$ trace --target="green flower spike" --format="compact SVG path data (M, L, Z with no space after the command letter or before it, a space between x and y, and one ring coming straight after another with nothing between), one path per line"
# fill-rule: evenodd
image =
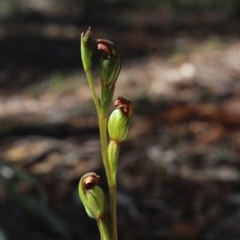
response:
M82 33L81 36L81 55L84 69L86 72L91 70L91 60L93 51L94 41L93 43L91 28L89 27L86 33Z
M110 140L114 141L118 143L122 142L126 137L128 133L129 127L129 123L132 113L132 105L130 101L126 98L122 97L118 97L114 104L116 108L109 117L108 128L110 139Z
M103 110L104 113L108 113L107 112L111 103L115 87L115 84L119 75L121 68L121 58L120 53L116 46L110 41L103 39L97 39L96 42L98 50L102 51L100 62L100 68L101 90L101 103Z
M104 193L101 188L97 185L100 178L97 174L96 174L92 172L84 175L80 180L78 189L80 198L82 202L89 217L97 220L102 219L105 217L106 207L106 201Z

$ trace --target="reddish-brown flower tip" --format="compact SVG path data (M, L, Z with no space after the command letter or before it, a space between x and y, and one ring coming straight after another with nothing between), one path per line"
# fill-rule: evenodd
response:
M110 41L103 39L97 39L96 42L98 50L100 50L104 52L107 56L109 59L110 55L111 57L113 53L112 49L113 43Z
M85 174L83 177L83 182L82 180L83 188L83 189L88 190L92 188L93 188L93 186L97 185L100 179L100 175L99 177L96 173L93 172L92 172Z
M132 113L132 104L130 100L124 97L120 96L115 100L114 105L115 107L119 109L128 117L130 117Z

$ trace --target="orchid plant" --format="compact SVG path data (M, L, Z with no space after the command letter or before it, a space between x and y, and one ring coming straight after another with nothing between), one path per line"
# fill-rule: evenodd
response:
M107 207L105 194L99 185L100 176L93 172L87 173L80 179L78 189L79 195L88 216L96 220L100 232L101 240L118 240L117 221L116 194L117 182L117 171L119 154L121 142L124 141L127 136L129 128L129 124L132 114L132 104L127 98L120 96L114 102L115 110L109 115L109 111L112 101L116 83L121 69L121 58L119 50L111 41L104 39L93 39L90 26L86 32L81 34L81 55L83 66L89 85L98 116L99 124L101 149L103 164L105 169L109 191L110 215L110 220L108 219L106 211ZM96 93L91 68L92 70L92 57L93 51L100 51L100 71L101 87L99 95Z

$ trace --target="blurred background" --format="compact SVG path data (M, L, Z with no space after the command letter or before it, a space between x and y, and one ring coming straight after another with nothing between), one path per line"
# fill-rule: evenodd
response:
M123 95L131 99L134 107L134 114L128 139L123 143L120 155L118 181L119 239L130 240L140 239L159 240L240 240L240 41L240 2L236 0L134 0L130 1L124 0L0 0L0 240L77 240L81 239L88 240L99 239L96 222L88 218L79 200L77 189L79 179L85 172L94 171L101 176L101 186L107 191L99 144L97 118L79 55L79 36L91 25L94 38L105 38L114 42L122 52L123 66L117 83L115 96ZM98 58L94 59L94 75L99 89Z

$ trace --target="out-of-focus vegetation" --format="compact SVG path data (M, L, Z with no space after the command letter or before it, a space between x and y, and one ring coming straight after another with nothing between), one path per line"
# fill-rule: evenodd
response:
M0 227L0 240L6 240L6 238L3 231L2 231Z
M0 0L0 11L1 19L19 14L23 15L32 12L37 12L49 15L69 15L80 14L80 16L85 16L91 18L88 14L98 10L98 7L101 7L100 10L109 9L115 9L124 8L130 10L134 10L141 9L146 11L152 9L156 10L158 9L163 10L169 13L177 14L179 17L188 18L193 18L197 16L204 16L206 21L217 19L221 20L235 16L237 18L240 10L240 4L238 0L227 0L229 1L221 0L164 0L160 1L156 0L134 0L130 1L124 0L94 0L90 1L84 0L76 1L78 0L40 0L42 1L34 0ZM111 16L111 12L108 11L106 16ZM103 10L102 14L104 14Z
M13 201L21 207L27 214L36 218L40 218L48 225L49 229L56 233L63 239L69 239L69 233L55 215L50 209L48 205L48 196L46 191L41 183L38 179L27 172L4 161L0 161L0 180L3 185L8 201ZM4 240L5 238L4 233L0 230L0 240ZM36 192L36 197L34 194L30 194L31 191ZM4 216L1 217L4 218Z

